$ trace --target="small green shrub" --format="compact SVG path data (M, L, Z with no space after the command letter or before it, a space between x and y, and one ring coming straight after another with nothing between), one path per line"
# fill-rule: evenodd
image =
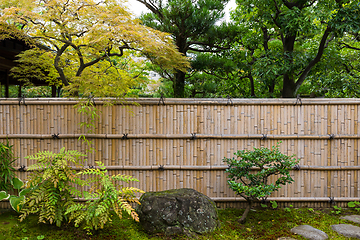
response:
M243 215L239 220L242 224L244 222L250 210L254 201L264 201L273 192L278 190L284 184L294 182L290 175L290 171L299 161L293 156L288 156L280 153L278 145L271 148L273 149L263 148L256 148L252 151L239 151L236 153L234 158L224 158L224 161L229 164L229 168L225 170L227 171L229 180L228 183L231 189L247 200L248 205ZM279 176L275 183L268 183L269 176ZM273 202L272 204L273 208L275 206Z
M76 176L76 171L71 168L70 164L81 165L84 160L81 158L87 156L77 151L65 151L65 148L62 148L59 153L54 153L46 151L40 152L32 156L25 157L31 160L36 160L37 163L28 167L29 171L33 171L29 178L29 180L25 186L29 191L24 201L24 205L21 211L20 221L22 221L30 214L39 214L39 222L46 223L55 224L60 227L63 221L67 221L65 214L67 208L75 203L73 195L79 192L72 184L77 184L82 185L83 181Z
M8 139L6 143L1 143L0 141L0 191L8 191L14 188L13 187L12 181L15 177L15 170L13 166L12 165L16 159L14 156L13 149L13 145L10 145Z

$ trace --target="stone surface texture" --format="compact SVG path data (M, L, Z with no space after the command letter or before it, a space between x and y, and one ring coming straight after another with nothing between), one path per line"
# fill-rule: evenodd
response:
M360 215L350 215L346 216L340 217L340 219L345 219L353 222L356 223L360 224Z
M292 232L296 234L300 235L307 239L314 240L321 240L328 239L328 235L324 232L309 225L299 225L299 226L292 228L291 231Z
M190 235L194 233L202 234L215 230L219 224L217 211L215 203L207 196L192 189L185 188L183 189L176 189L158 192L148 192L142 195L140 199L141 205L138 206L136 210L139 216L140 222L144 229L149 233L163 232L167 235L182 234Z
M340 224L336 225L333 225L331 226L333 230L337 232L337 233L342 235L346 237L355 238L360 239L360 227L354 226L355 225L345 224Z

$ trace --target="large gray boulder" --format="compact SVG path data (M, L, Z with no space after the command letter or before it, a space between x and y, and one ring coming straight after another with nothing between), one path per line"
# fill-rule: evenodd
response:
M163 232L167 235L182 234L186 234L188 235L194 233L202 234L215 230L219 223L217 211L215 203L207 196L193 189L183 188L185 189L176 189L158 192L148 192L142 195L140 199L141 205L138 206L136 210L139 216L140 222L144 229L149 233Z

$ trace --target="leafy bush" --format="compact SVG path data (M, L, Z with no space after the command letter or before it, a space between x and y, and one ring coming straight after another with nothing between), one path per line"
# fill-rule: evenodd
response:
M105 224L111 220L111 215L110 211L113 210L121 219L123 211L127 212L134 220L138 221L138 217L134 209L131 207L130 202L139 203L134 192L144 192L139 189L115 184L116 180L126 182L138 180L130 176L124 175L109 176L102 162L96 162L99 168L89 168L77 173L72 169L71 164L82 167L85 155L76 151L66 151L63 147L59 153L46 152L40 152L33 156L26 157L32 160L37 160L37 163L27 169L34 171L31 175L29 180L26 184L26 189L28 192L24 201L24 205L21 211L20 221L23 221L30 214L39 214L39 222L54 224L60 227L63 221L74 222L76 227L81 226L90 233L95 229L103 228ZM89 191L81 191L76 188L90 185L88 184L94 184ZM85 198L85 203L75 201L76 196ZM90 176L86 181L80 178L85 175Z
M229 180L228 183L231 189L247 200L248 205L243 215L239 220L242 224L244 222L249 212L254 201L265 201L268 196L273 192L278 190L282 185L293 182L289 172L299 161L292 156L288 156L280 153L278 144L277 146L273 146L272 149L264 148L256 148L252 151L243 150L236 153L234 158L224 158L224 161L229 164L229 168L225 170L227 171ZM278 179L273 183L268 184L268 178L273 175L279 175Z
M84 160L81 158L87 156L76 151L66 151L63 147L58 154L46 151L37 153L36 155L25 157L31 160L36 160L37 163L28 167L29 171L33 171L29 178L29 180L25 186L29 191L25 200L23 208L21 211L20 221L22 221L30 214L39 214L39 222L54 224L60 227L63 221L67 219L65 215L66 209L70 206L74 204L74 199L73 195L79 191L70 184L78 184L82 185L83 181L76 176L76 171L71 168L70 164L81 165Z
M12 189L13 188L12 181L15 177L14 168L12 165L16 159L14 156L13 149L13 145L10 145L8 139L6 143L1 143L0 141L0 191L8 191Z
M69 221L74 220L75 226L77 227L82 224L84 229L91 230L96 230L104 227L104 224L111 220L111 216L110 209L113 209L120 219L123 211L126 211L134 220L139 221L138 216L134 209L130 206L129 202L134 202L140 204L134 193L137 192L143 192L142 190L132 187L124 187L120 185L115 186L114 181L122 181L127 183L130 181L138 181L138 180L130 176L120 174L113 176L108 175L103 163L99 162L96 162L100 168L87 169L77 174L82 175L93 175L94 177L91 181L97 183L90 192L84 191L83 195L86 200L85 204L80 203L74 204L68 208L65 214L69 214Z

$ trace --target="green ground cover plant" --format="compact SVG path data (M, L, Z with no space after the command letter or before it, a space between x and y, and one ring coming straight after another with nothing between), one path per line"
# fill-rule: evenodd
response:
M352 208L344 209L340 215L335 215L330 213L331 209L315 209L303 208L297 209L289 207L288 210L283 209L261 208L252 208L252 213L248 217L246 223L241 224L237 221L239 215L243 214L244 209L219 209L220 226L215 232L203 235L199 235L198 239L203 240L207 239L211 240L220 239L236 239L253 240L277 239L281 237L291 237L297 239L305 239L290 232L290 229L298 225L307 224L319 229L327 233L330 239L335 239L342 240L349 239L338 234L331 229L331 225L337 224L350 223L339 216L354 214L358 212ZM36 216L29 216L24 222L19 222L17 213L11 210L6 212L0 212L0 240L7 239L21 240L26 239L30 240L45 239L67 240L71 239L108 240L112 239L127 240L144 240L148 239L157 240L163 240L178 239L180 240L189 239L185 236L174 236L170 237L159 234L149 235L145 233L138 222L133 221L132 217L123 211L123 219L116 217L116 212L111 212L112 217L112 221L104 226L104 228L93 232L91 236L87 235L87 231L81 228L74 227L73 224L64 223L60 228L53 225L42 223L38 223ZM360 227L360 224L351 223L352 224Z

